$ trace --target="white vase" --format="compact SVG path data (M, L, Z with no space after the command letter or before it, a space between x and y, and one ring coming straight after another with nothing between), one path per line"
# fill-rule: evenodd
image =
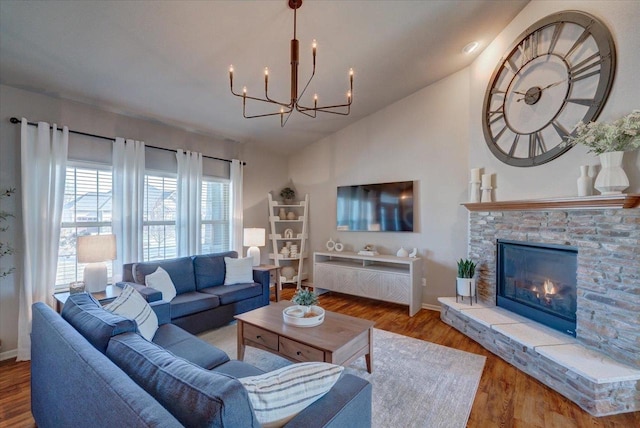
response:
M402 247L397 251L396 257L408 257L409 254L407 250Z
M595 183L595 188L603 195L619 194L627 188L629 187L629 180L621 166L624 152L622 151L618 151L614 152L601 153L599 156L602 168L597 177Z
M580 175L577 181L578 192L578 196L582 197L585 196L591 196L593 193L593 180L588 174L589 166L585 165L580 167Z
M457 289L456 291L459 296L470 297L475 296L476 292L476 286L475 282L476 282L475 278L457 278L456 281Z

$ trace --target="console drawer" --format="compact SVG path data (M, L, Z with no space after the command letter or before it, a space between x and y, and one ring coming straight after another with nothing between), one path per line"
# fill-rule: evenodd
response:
M243 336L245 339L273 350L278 352L278 335L272 332L267 331L262 329L245 323L243 329Z
M324 361L324 352L320 350L307 345L302 344L280 336L279 343L279 353L295 360L302 362L306 362L313 361L320 362Z

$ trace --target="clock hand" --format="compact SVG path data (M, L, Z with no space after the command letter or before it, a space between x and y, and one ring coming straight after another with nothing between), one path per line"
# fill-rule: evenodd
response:
M552 83L536 91L529 94L531 96L542 92L547 89L558 85L566 81L568 79L564 79L557 82ZM516 102L519 102L525 99L525 97L524 97L517 99ZM514 92L525 96L528 94L523 94L520 92L512 91Z

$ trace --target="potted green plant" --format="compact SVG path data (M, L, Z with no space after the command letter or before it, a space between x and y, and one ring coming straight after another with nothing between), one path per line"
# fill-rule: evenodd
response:
M579 123L575 130L575 136L567 137L567 142L572 145L581 144L589 148L588 152L598 154L602 167L593 186L603 194L619 194L629 186L629 180L621 166L624 151L630 151L640 148L640 110L635 110L628 115L610 123L599 122Z
M286 187L281 190L280 195L283 199L284 204L291 204L294 200L296 195L295 190L289 187Z
M316 293L308 288L301 288L297 290L292 299L292 302L298 305L309 307L314 306L312 305L317 305L318 301L318 297Z
M466 297L471 297L475 296L476 291L474 274L475 276L476 263L469 259L460 259L457 263L458 271L456 283L456 291L458 295Z

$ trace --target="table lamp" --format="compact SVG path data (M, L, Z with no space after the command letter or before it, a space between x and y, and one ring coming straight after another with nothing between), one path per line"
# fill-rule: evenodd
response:
M253 257L253 266L257 266L260 265L260 251L258 247L265 246L265 234L266 230L263 228L244 228L244 246L250 247L247 251L247 257Z
M114 260L116 257L116 242L115 235L111 234L97 235L79 236L77 239L77 257L79 263L88 263L84 271L84 279L86 291L90 293L92 292L105 291L107 284L107 267L104 261Z

